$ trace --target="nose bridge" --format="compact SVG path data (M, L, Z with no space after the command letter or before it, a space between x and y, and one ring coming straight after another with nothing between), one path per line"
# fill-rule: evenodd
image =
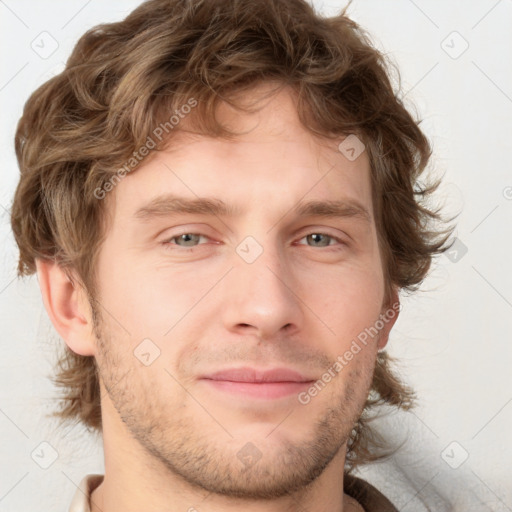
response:
M226 291L225 316L226 327L230 329L252 327L261 337L273 335L281 329L290 325L297 327L301 321L301 313L300 302L293 292L293 276L286 262L286 254L278 244L273 232L260 237L261 242L254 237L248 235L236 248L236 253L234 259L234 270L230 273Z
M290 269L286 264L284 253L271 236L267 236L264 245L252 240L247 242L243 245L243 249L249 248L249 253L252 259L246 259L239 254L242 250L236 251L242 260L239 264L239 271L241 275L245 275L246 279L251 283L251 289L256 292L262 289L266 290L267 294L279 294L288 295L289 291L285 283L290 280Z

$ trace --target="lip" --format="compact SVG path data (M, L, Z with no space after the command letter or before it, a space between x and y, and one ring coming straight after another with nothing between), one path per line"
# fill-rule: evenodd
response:
M314 379L306 376L297 371L287 368L276 368L264 370L248 367L241 367L221 370L201 377L200 379L217 390L233 394L243 395L245 397L249 397L265 399L272 399L281 398L292 394L296 394L310 386Z
M204 376L201 378L217 381L246 382L244 383L268 383L291 382L310 382L315 379L306 377L297 371L283 367L275 368L264 370L260 370L250 367L237 367L239 368L224 369Z

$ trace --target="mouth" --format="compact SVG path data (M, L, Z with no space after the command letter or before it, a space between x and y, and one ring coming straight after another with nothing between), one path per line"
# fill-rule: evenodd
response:
M289 368L277 368L266 370L260 370L248 367L242 367L223 370L210 374L202 376L200 380L204 382L218 391L252 398L265 399L276 399L299 393L309 387L316 380Z

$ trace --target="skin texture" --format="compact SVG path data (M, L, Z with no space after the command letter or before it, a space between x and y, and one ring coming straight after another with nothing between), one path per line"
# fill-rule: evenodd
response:
M229 511L241 508L251 511L350 511L363 509L343 494L343 473L347 438L364 405L370 387L377 350L385 346L396 316L306 405L299 403L296 393L273 399L254 398L219 390L200 377L221 369L246 366L262 369L288 366L315 381L350 347L353 340L392 306L384 303L384 283L371 198L370 168L366 152L351 162L338 149L338 142L314 138L299 122L291 93L285 89L263 102L259 113L239 114L224 104L219 111L219 118L246 133L233 142L178 132L169 150L156 153L117 185L111 194L109 230L98 260L99 296L90 305L85 294L54 263L38 261L38 277L45 305L55 326L72 351L96 357L100 369L106 478L92 495L92 512L137 511ZM189 213L169 214L142 220L134 213L155 197L168 192L189 199L212 196L240 209L236 216ZM294 209L299 202L343 199L355 200L369 211L369 223L359 217L330 218L297 216ZM159 355L147 367L134 354L143 340L144 352ZM262 253L249 264L236 249L248 236L254 238L240 246L251 256L260 246ZM266 88L260 85L250 96L255 99ZM198 233L185 241L178 236L184 233Z

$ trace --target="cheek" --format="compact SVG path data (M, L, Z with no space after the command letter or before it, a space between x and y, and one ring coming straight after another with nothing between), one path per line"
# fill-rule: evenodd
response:
M116 238L114 233L111 238L105 242L98 263L98 274L101 292L100 303L120 325L134 337L157 335L160 336L174 324L176 315L183 314L182 302L187 302L183 297L191 288L182 283L170 280L168 274L166 279L163 273L156 272L154 266L148 259L132 257L128 254L120 254L116 247Z
M334 332L334 336L329 336L325 339L336 339L340 345L348 344L363 331L375 323L381 311L384 290L382 273L376 268L368 265L348 264L335 268L325 269L314 274L309 272L298 278L301 283L302 292L298 294L324 324Z
M120 255L113 236L104 246L98 264L102 305L119 324L129 333L134 343L145 338L166 340L173 334L168 331L181 332L194 319L209 322L210 316L218 307L219 299L218 292L208 294L230 266L227 261L200 261L181 265L174 269L159 262L148 265L148 259L132 257L128 254ZM304 324L306 329L318 334L321 329L325 330L324 340L336 339L336 351L340 350L362 331L372 325L378 318L383 297L383 277L376 251L368 251L364 254L350 253L338 262L329 264L302 259L298 261L290 260L284 278L303 303L301 307L305 318L311 317L311 321Z
M177 362L184 356L183 350L192 351L196 348L194 343L204 335L205 325L212 325L217 319L211 314L214 309L211 300L217 300L214 294L207 294L218 280L212 269L203 275L193 272L178 271L152 265L118 256L115 265L106 256L101 267L101 285L103 314L112 330L112 337L122 349L123 353L134 355L150 354L152 373L153 376L161 366L173 373ZM145 370L138 361L128 360L127 364L134 363L139 370ZM165 373L160 372L164 380L166 380Z

